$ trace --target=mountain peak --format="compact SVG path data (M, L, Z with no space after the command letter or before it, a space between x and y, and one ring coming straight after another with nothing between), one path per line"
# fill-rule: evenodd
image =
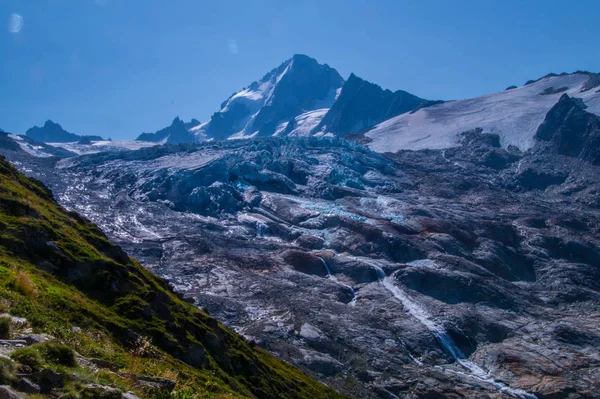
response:
M282 133L293 119L301 115L318 109L329 108L335 100L337 92L345 82L336 70L325 64L319 64L317 60L303 54L294 54L292 57L264 75L262 79L235 93L222 103L221 110L215 113L207 123L196 133L200 136L205 136L220 139L265 136Z
M44 127L48 128L52 127L53 128L57 128L62 129L62 127L60 124L56 123L49 119L44 123Z
M343 87L337 100L321 121L316 130L342 135L364 131L387 119L415 109L428 101L403 91L392 92L365 80L351 73Z
M297 53L292 56L291 60L311 60L317 62L315 59L305 54L301 54Z
M59 124L52 121L53 120L47 119L42 127L34 126L26 131L26 136L38 141L46 143L53 142L53 143L76 142L80 141L82 138L86 137L90 140L95 141L103 140L103 138L99 136L88 136L78 135L67 131Z
M190 132L190 129L200 124L199 120L193 119L189 122L184 122L178 115L173 120L170 126L159 130L153 133L142 133L135 139L138 141L161 142L165 139L167 143L176 144L195 141L195 137L193 133Z

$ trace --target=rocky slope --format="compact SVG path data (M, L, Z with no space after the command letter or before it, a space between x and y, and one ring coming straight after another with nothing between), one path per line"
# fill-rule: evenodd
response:
M557 104L550 110L545 119L536 132L536 138L541 141L547 143L548 149L552 152L560 154L579 158L595 165L600 165L600 118L595 115L585 111L585 106L582 102L563 94Z
M200 122L194 119L189 122L184 122L178 117L176 117L170 126L153 133L142 133L135 139L139 141L144 141L164 143L175 144L195 141L195 136L189 130L201 124Z
M564 156L553 144L556 133L548 143L539 139L529 152L501 146L501 137L478 129L461 134L456 147L439 150L404 151L383 156L358 145L334 138L276 138L156 147L133 152L106 153L36 164L19 155L21 166L51 185L62 203L85 214L153 271L172 282L178 291L257 344L279 355L352 397L415 398L445 397L594 398L600 389L599 329L600 279L599 170L588 157ZM564 128L577 109L561 114L561 103L547 115L564 114ZM591 146L594 135L580 133L584 148Z
M12 383L17 390L46 397L126 398L145 397L163 397L175 388L174 397L231 397L286 398L341 397L337 393L310 378L290 365L277 360L176 295L166 281L149 273L119 247L111 244L97 227L76 213L66 211L54 201L52 193L36 180L26 178L4 160L0 160L0 307L11 315L0 318L0 333L4 339L22 333L16 340L1 340L0 384ZM21 397L3 385L0 392L5 397Z
M402 90L391 92L351 74L345 83L338 98L316 128L315 132L329 132L343 136L349 134L368 130L377 124L393 117L413 110L429 102Z
M37 141L47 143L77 142L83 139L98 141L96 140L104 140L98 136L83 136L68 132L63 129L61 125L49 120L41 127L35 126L27 130L26 136Z

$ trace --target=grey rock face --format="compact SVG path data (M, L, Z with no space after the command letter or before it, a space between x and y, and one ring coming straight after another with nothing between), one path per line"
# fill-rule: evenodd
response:
M143 141L160 142L164 141L171 144L185 143L195 141L195 137L193 133L190 132L190 129L200 124L200 122L194 119L189 122L184 122L178 117L176 117L170 126L162 129L154 133L143 133L138 136L136 140Z
M556 153L569 156L576 157L596 165L600 165L600 118L593 114L586 112L579 101L564 94L556 105L550 110L545 119L538 129L536 134L536 138L546 144L547 148Z
M37 141L48 143L53 143L76 142L83 138L87 138L91 140L104 140L98 136L82 136L68 132L63 129L61 125L48 119L42 127L35 126L27 130L26 136Z
M253 83L248 87L234 94L221 105L221 110L213 114L210 121L201 130L202 134L209 138L223 140L235 134L265 136L269 136L274 134L279 125L290 122L294 124L294 118L306 112L323 108L329 108L334 101L337 91L342 85L344 81L337 71L327 65L321 65L315 60L305 55L296 55L268 73L260 80Z
M23 392L29 394L38 394L42 391L41 390L40 386L34 383L28 379L26 378L22 378L16 383L15 387L18 391Z
M122 391L116 388L95 384L90 384L83 388L83 392L84 396L94 399L119 399L123 398Z
M365 131L383 121L406 112L412 111L428 101L401 90L392 92L351 74L345 83L337 100L324 117L316 129L341 135Z

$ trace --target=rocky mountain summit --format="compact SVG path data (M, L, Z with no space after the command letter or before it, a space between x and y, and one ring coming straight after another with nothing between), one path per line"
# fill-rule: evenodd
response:
M171 144L175 144L195 141L195 135L189 131L194 127L200 125L200 122L194 119L189 122L184 122L178 117L176 117L170 126L153 133L143 133L138 136L136 140L141 141L160 142L162 143L167 142Z
M156 133L140 135L137 139L158 142L165 140L169 143L195 142L210 139L223 140L227 139L272 136L303 136L328 134L343 135L366 130L385 120L429 103L429 102L404 91L391 92L357 77L352 73L346 82L336 70L325 64L319 64L316 60L305 55L297 54L268 73L261 79L235 93L222 103L219 111L214 113L209 121L186 127L187 133L178 125L177 132L169 139L173 126L163 129Z
M77 142L83 139L97 141L104 139L99 136L83 136L68 132L63 129L61 125L50 120L47 120L42 127L35 126L27 130L26 136L37 141L45 143L54 143Z

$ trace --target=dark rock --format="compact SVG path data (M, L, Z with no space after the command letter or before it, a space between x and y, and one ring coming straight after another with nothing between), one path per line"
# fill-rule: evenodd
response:
M540 141L546 143L544 147L559 154L578 158L596 165L600 165L600 118L583 110L579 103L575 101L565 93L553 108L548 113L544 121L539 127L535 137Z
M368 129L385 120L397 115L413 110L427 101L402 90L391 92L351 74L345 83L337 100L329 110L315 130L318 131L324 129L329 132L341 135L363 131Z
M528 190L544 190L551 186L562 184L567 178L566 174L559 172L547 171L531 168L526 168L515 176L516 183L521 187Z
M490 133L483 133L483 129L477 128L472 130L461 133L460 137L461 145L466 146L473 147L477 147L481 146L484 147L501 148L499 135Z
M176 144L196 141L195 136L189 129L200 124L197 120L193 119L191 122L185 123L178 117L176 117L170 126L162 129L154 133L141 133L135 140L142 141L160 142L164 140L170 144Z
M23 392L29 394L38 394L42 391L41 390L40 386L34 383L33 382L26 378L21 378L15 385L15 389L21 392Z
M91 140L99 141L104 139L98 136L81 136L65 131L60 124L55 123L48 119L42 127L35 126L27 130L26 135L30 138L45 143L53 143L76 142L85 137Z
M31 378L39 385L42 394L49 393L52 389L57 388L62 388L65 384L67 380L67 376L61 373L57 373L50 369L44 369L31 375Z
M20 395L11 388L12 387L6 386L0 386L0 399L25 399Z
M556 94L567 91L570 88L566 87L562 87L556 88L552 87L548 87L540 93L538 94L543 95L549 95Z
M283 259L294 268L294 269L303 273L315 275L323 277L327 276L327 270L324 265L322 259L310 253L296 250L288 250L283 255Z

